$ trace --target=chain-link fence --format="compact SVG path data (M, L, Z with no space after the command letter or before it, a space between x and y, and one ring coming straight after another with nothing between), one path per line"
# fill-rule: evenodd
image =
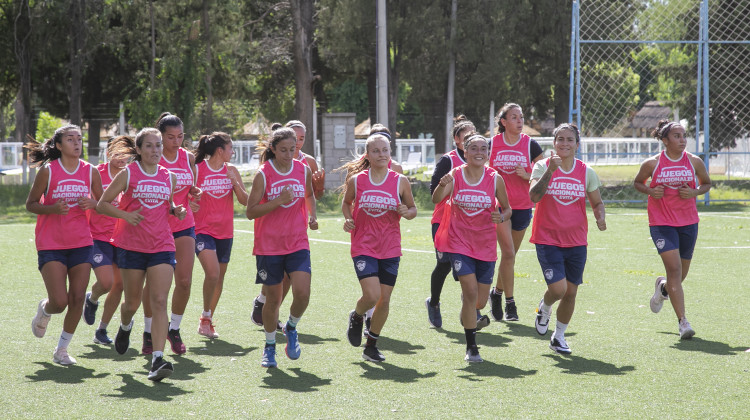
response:
M584 138L618 138L621 143L647 142L659 119L680 120L686 128L689 139L688 150L701 156L706 162L715 186L704 201L750 201L750 0L575 0L573 8L573 33L571 47L571 120L578 122ZM630 186L639 166L631 164L632 168L598 168L606 180L605 197L608 201L643 201L645 197L636 194ZM624 146L619 152L632 155L641 160L653 154L653 146L636 150ZM592 157L602 157L595 151Z

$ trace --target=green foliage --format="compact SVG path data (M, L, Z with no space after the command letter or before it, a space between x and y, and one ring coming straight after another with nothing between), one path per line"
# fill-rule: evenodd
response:
M358 122L369 118L367 88L366 84L353 79L346 79L341 83L330 88L326 92L329 98L330 112L352 112L356 113L356 121Z
M638 96L639 86L639 76L629 67L624 66L616 61L602 61L581 69L582 77L586 81L598 91L596 95L588 98L586 106L587 111L582 122L582 134L589 136L598 136L602 135L619 123L622 118L618 113L622 106L634 110L639 100Z
M45 111L43 111L38 114L38 119L36 131L36 140L39 142L43 142L53 136L55 131L63 125L63 120L52 115Z

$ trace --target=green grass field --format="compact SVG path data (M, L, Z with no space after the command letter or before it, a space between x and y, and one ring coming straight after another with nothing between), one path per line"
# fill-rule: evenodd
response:
M746 285L750 244L750 211L704 211L691 272L685 284L688 317L698 335L688 342L677 339L677 321L668 302L660 314L651 314L648 305L655 277L664 270L650 240L645 212L639 209L610 208L606 233L591 227L588 264L567 338L574 354L566 358L548 350L549 337L539 337L533 327L533 311L545 287L532 246L525 242L517 259L516 293L520 322L494 322L476 337L485 363L470 366L464 362L464 334L458 320L460 287L449 278L443 293L444 329L431 329L427 322L424 300L429 294L429 276L435 263L426 211L415 220L402 222L404 254L388 320L379 345L387 360L383 365L363 362L360 349L352 348L345 337L347 315L360 293L339 217L322 218L319 231L310 232L313 269L311 305L299 325L302 357L294 362L283 356L284 337L278 336L279 368L268 370L259 367L264 335L250 320L252 300L257 293L250 221L237 220L234 250L216 320L220 339L209 341L196 334L201 307L202 270L196 261L192 295L181 331L189 351L183 356L165 355L175 363L175 374L158 385L145 379L150 358L139 354L143 312L137 314L130 350L121 357L110 347L92 344L94 326L80 324L69 350L79 363L69 368L52 364L52 354L61 330L62 316L54 316L44 339L36 339L28 328L39 300L47 294L37 269L32 224L0 225L1 299L10 303L2 318L0 372L4 401L3 418L187 418L382 418L471 418L480 417L525 418L553 417L568 418L747 418L750 408L750 331L747 327L750 290ZM118 313L108 329L114 337ZM289 302L285 302L281 312L287 317Z

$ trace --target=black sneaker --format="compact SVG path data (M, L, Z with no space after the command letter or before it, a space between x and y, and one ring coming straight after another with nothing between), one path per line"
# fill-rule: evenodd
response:
M479 318L478 316L476 330L479 331L484 328L490 325L490 320L488 316L486 315L481 315Z
M352 310L349 315L349 320L347 332L348 339L351 345L355 347L360 347L362 340L363 318L359 316L359 320L355 319L356 315L356 311Z
M278 321L277 322L277 331L283 331L284 325L280 320Z
M173 365L169 362L164 361L162 357L158 357L152 362L152 366L148 374L148 379L153 381L158 382L165 378L169 377L174 371Z
M385 361L385 357L379 351L376 346L366 346L364 350L362 355L363 359L368 361L375 362L379 363Z
M98 303L92 303L89 299L91 295L91 292L87 292L85 296L84 303L83 318L86 324L93 325L95 321L96 316L96 312L98 308Z
M364 320L364 324L363 337L368 337L371 323L371 317L367 316L367 313L363 316Z
M253 323L259 326L263 326L262 311L264 304L258 300L258 297L256 297L253 302L253 309L251 319Z
M518 321L518 317L517 310L516 306L514 302L507 302L506 300L505 312L506 312L505 316L505 320L508 321Z
M184 354L186 351L186 347L183 342L180 335L179 329L170 329L167 335L167 339L170 343L172 351L176 354Z
M142 354L147 355L152 354L153 350L153 347L151 333L145 332L144 331L143 336Z
M496 321L503 321L502 297L502 293L496 293L496 289L493 287L489 294L490 300L490 305L491 309L490 311L492 318Z
M123 330L121 326L120 327L117 334L114 343L116 351L120 354L125 354L128 349L129 345L129 337L132 330L127 331Z

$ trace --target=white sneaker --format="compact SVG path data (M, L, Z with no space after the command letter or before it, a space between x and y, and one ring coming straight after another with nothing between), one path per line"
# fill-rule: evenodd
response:
M679 322L679 331L680 339L691 339L695 334L695 332L686 318L682 318Z
M61 365L71 365L77 363L76 359L68 354L66 348L57 348L56 346L53 356L53 361Z
M49 321L51 317L50 315L44 315L43 309L49 299L45 298L39 302L36 314L32 320L31 326L32 328L32 332L36 337L41 338L45 335L47 326Z
M483 360L479 354L477 346L472 346L472 347L466 350L465 361L469 362L470 363L479 363L483 362Z
M560 354L570 355L572 352L567 343L564 337L557 337L553 335L551 339L550 345L550 349Z
M536 309L535 326L537 333L541 335L546 335L551 314L551 311L546 313L541 309L543 302L543 298Z
M653 313L658 313L661 309L665 300L668 300L668 295L666 298L662 293L662 289L666 284L667 281L665 277L660 276L656 278L655 286L655 290L650 300L650 307Z

